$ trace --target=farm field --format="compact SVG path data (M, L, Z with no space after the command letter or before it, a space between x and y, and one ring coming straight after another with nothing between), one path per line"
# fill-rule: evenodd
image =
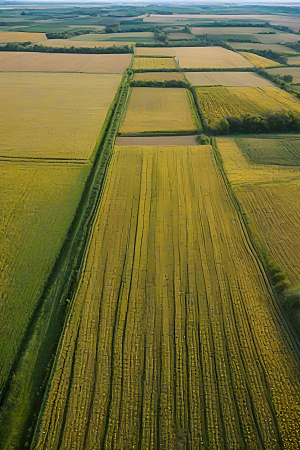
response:
M43 288L55 262L70 225L82 192L91 164L31 163L8 162L0 161L0 235L1 241L0 264L0 295L1 299L0 346L1 359L0 378L0 394L11 369L30 319L36 307Z
M294 449L298 446L300 429L299 382L299 364L291 341L259 265L253 254L236 211L217 168L211 146L193 147L116 147L85 263L84 272L65 327L42 420L34 441L34 449L41 450L68 448L93 448L99 441L104 449L118 448L175 449L187 441L190 449L202 448L257 448L280 449L279 434L286 449Z
M256 67L260 67L262 68L279 66L280 65L279 63L264 57L257 55L253 53L245 52L239 52L240 54Z
M36 43L40 41L45 42L43 41L47 41L47 37L46 37L45 33L39 33L21 32L11 31L7 32L3 31L0 31L0 43L22 42L32 42Z
M154 69L175 69L175 66L174 59L169 57L170 58L153 58L149 57L145 58L141 57L136 57L138 58L134 58L133 66L133 70L140 70L147 69L145 70Z
M253 49L260 50L271 50L275 52L286 53L298 53L293 49L288 47L288 46L277 44L269 44L255 43L233 42L229 42L229 45L232 47L236 50L249 50Z
M291 95L283 91L276 87L263 87L259 88L251 87L232 87L216 86L214 87L197 87L196 90L198 100L205 119L209 122L229 116L241 116L245 114L264 115L269 111L292 111L300 116L300 101L296 99Z
M180 131L186 132L188 131L192 132L196 131L196 126L193 121L188 100L187 91L181 88L155 88L140 87L133 88L128 107L125 116L125 118L120 130L120 134L171 132Z
M92 154L107 113L121 80L121 74L102 74L38 73L8 73L0 72L1 100L3 107L0 113L0 157L8 157L15 158L20 157L33 158L70 159L87 160Z
M288 67L286 68L282 68L272 69L268 70L268 74L269 73L272 75L278 75L282 76L287 75L292 75L293 77L293 83L300 83L300 67Z
M299 39L299 35L290 33L275 33L277 34L263 35L265 34L259 35L259 39L262 43L269 44L284 44L293 43L297 43Z
M215 27L195 27L191 28L192 33L201 35L202 34L207 34L224 35L231 34L229 35L240 34L238 35L247 34L245 35L254 34L252 35L258 34L262 32L271 32L272 30L271 28L253 27L217 27L213 26Z
M299 161L300 157L300 136L292 138L262 139L253 138L235 140L231 138L218 138L218 148L223 158L225 171L239 201L245 210L251 232L258 246L286 272L291 283L299 287L300 277L300 247L299 243L300 227L300 193L299 189L300 169ZM262 153L266 154L264 159Z
M288 59L288 64L291 65L300 65L300 54L299 56L291 57Z
M145 56L174 56L179 58L179 63L181 68L240 68L253 67L253 65L240 55L229 50L219 47L184 47L162 48L146 48L138 47L134 50L136 55Z
M184 80L184 76L183 73L179 72L148 72L144 73L135 73L134 76L134 80L160 81L179 80Z
M80 40L80 41L76 40L76 41L64 39L50 39L46 41L48 42L38 42L38 44L45 45L51 47L60 47L65 48L63 47L69 48L73 46L76 48L93 48L98 47L105 48L110 47L115 45L118 47L122 47L126 45L132 45L132 43L130 42L103 41L84 41Z
M195 36L194 36L190 33L174 32L172 32L168 34L168 39L171 40L190 40L195 39Z
M122 33L100 34L87 34L74 37L69 40L76 41L76 40L83 41L120 41L153 43L156 42L154 37L154 33L145 31L146 32L130 32Z
M53 72L72 72L95 73L114 73L121 74L130 65L132 54L72 54L54 53L22 52L0 52L0 72L9 71L13 71L22 72L26 71Z
M198 137L195 135L190 136L186 135L184 136L150 136L145 137L141 136L138 137L134 136L135 137L120 136L116 138L116 146L150 146L156 147L159 146L199 146L196 139Z
M216 85L227 86L262 87L274 86L275 85L268 80L263 78L256 74L248 72L185 72L185 76L189 82L193 85L204 86L212 86Z

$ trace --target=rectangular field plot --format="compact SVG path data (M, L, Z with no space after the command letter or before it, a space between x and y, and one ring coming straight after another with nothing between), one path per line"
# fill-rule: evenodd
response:
M0 52L0 71L14 71L63 72L105 73L113 73L122 74L131 62L132 54L72 54L54 53L22 52Z
M253 139L249 138L236 140L229 138L218 138L218 148L223 159L225 172L247 216L250 229L257 246L272 260L286 272L292 284L299 285L300 279L300 190L299 186L300 170L299 162L300 150L300 138L280 138L276 139ZM298 167L288 167L284 164L295 162L291 159L295 153L298 157ZM264 151L266 164L262 164L263 153ZM278 165L267 165L267 163L274 164L274 159ZM244 156L246 146L248 158ZM251 161L249 156L251 150Z
M42 421L34 441L36 450L75 448L79 450L95 448L100 441L105 449L178 449L178 430L191 449L252 448L279 449L277 432L286 448L297 448L300 428L299 383L299 367L293 346L274 298L270 296L261 267L252 252L240 221L218 169L210 146L192 147L116 147L79 288L72 305L60 348Z
M142 88L133 88L128 107L126 113L125 118L120 130L121 134L150 133L178 131L192 132L197 130L192 118L186 90L179 88Z
M278 44L269 44L255 43L233 42L229 42L230 46L232 47L236 50L249 50L253 49L260 50L271 50L276 52L289 53L296 53L296 50L292 49L287 46Z
M281 65L279 63L263 57L250 52L240 52L240 54L256 67L263 67L261 68L269 67L273 67Z
M76 48L93 48L98 47L105 48L110 47L115 45L118 47L122 47L126 45L132 45L132 43L130 42L103 41L87 41L77 40L55 39L50 39L46 41L48 42L41 42L37 43L40 44L51 47L58 47L65 48L63 47L69 48L73 46Z
M186 72L184 75L192 85L201 86L212 86L216 85L227 86L264 87L270 86L274 86L274 84L256 74L247 72Z
M2 108L0 112L0 157L54 158L63 159L87 159L91 156L110 105L114 97L122 75L114 74L107 75L85 74L71 74L63 73L59 74L33 73L0 73L1 97Z
M293 83L300 83L300 67L286 67L282 68L272 69L268 70L268 74L269 73L274 76L274 75L278 75L282 76L287 75L291 75L293 78Z
M296 57L292 57L288 59L288 64L293 65L300 65L300 56L294 56Z
M0 392L1 392L17 353L30 319L34 311L47 279L50 274L72 220L84 186L91 165L58 164L28 163L23 164L16 162L12 163L0 161L0 296L1 300L0 311L0 351L1 355L0 378Z
M224 39L226 39L226 35L239 34L239 35L258 34L262 32L271 32L272 30L271 28L253 27L217 27L213 26L215 27L195 27L191 28L192 33L200 35L205 34L225 35Z
M44 45L47 40L45 33L41 33L21 32L10 32L12 31L7 32L1 31L0 34L0 43L24 42L33 42L37 43L41 40Z
M196 90L198 100L203 114L205 118L208 122L214 121L229 116L241 116L245 114L251 114L264 116L269 111L277 112L282 111L292 111L298 115L300 114L300 101L296 99L290 94L275 87L229 87L218 86L214 87L197 87Z
M147 72L143 73L135 73L134 76L134 80L156 81L161 81L159 82L174 80L184 80L184 76L183 73L179 72Z
M153 32L125 32L127 33L95 34L86 34L74 37L74 38L69 39L73 41L79 40L86 41L120 41L154 43L156 42Z
M133 70L140 69L175 69L174 59L169 57L170 58L153 58L149 57L145 58L139 57L134 59L133 66Z
M154 56L174 56L179 59L179 64L181 68L240 68L253 67L253 65L239 54L220 47L184 47L162 48L143 48L139 47L134 50L137 55Z

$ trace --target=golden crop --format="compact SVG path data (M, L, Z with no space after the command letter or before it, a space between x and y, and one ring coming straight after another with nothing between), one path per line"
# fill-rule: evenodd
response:
M134 76L134 80L157 81L161 81L161 82L165 81L174 80L184 80L184 74L181 72L147 72L143 73L135 73Z
M288 93L276 87L230 87L216 86L214 87L197 87L196 90L199 103L205 118L208 122L214 121L229 116L241 116L245 114L259 115L263 116L269 111L275 112L282 111L292 111L300 116L300 102Z
M103 75L87 74L0 73L1 95L2 112L0 114L0 156L40 158L87 159L91 156L111 102L113 99L121 79L121 75L115 74Z
M251 63L255 66L258 67L264 68L269 67L274 67L280 65L279 63L261 56L257 55L253 53L245 52L238 52Z
M0 313L0 349L1 357L0 380L0 392L3 387L16 356L29 322L64 240L79 201L90 168L90 164L84 165L65 164L3 162L0 161L0 242L1 246L0 257L0 296L1 300Z
M12 31L7 32L1 31L0 34L0 43L24 42L32 42L36 43L40 41L41 41L44 45L47 40L45 33L20 32L16 32Z
M193 85L198 86L229 86L260 87L275 86L271 82L263 78L256 74L248 72L185 72L185 76L189 82Z
M134 59L133 66L133 70L140 69L175 69L174 59L172 58L154 58L156 57L150 58L145 58L139 57Z
M188 441L189 449L260 448L279 450L278 432L286 449L296 449L300 439L299 370L290 338L274 299L270 295L265 279L216 165L211 147L117 147L110 167L106 186L91 239L82 277L65 329L35 450L56 450L67 447L79 450L96 448L101 441L103 449L177 449L181 440Z
M143 87L139 88L133 88L128 107L126 113L125 118L120 130L121 134L128 134L153 132L189 131L194 132L196 128L192 118L186 90L181 88L152 88Z

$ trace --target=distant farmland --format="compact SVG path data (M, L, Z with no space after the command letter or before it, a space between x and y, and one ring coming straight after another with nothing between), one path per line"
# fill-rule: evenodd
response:
M261 87L274 86L274 84L256 74L248 72L185 72L185 76L192 85L199 86L228 86Z
M257 55L253 53L247 52L240 52L240 54L244 57L251 63L255 66L258 67L266 68L267 67L274 67L280 65L279 63L264 57Z
M33 42L38 43L36 42L42 41L45 45L45 41L47 41L47 38L45 34L45 33L22 32L8 31L10 32L0 31L0 43L24 42Z

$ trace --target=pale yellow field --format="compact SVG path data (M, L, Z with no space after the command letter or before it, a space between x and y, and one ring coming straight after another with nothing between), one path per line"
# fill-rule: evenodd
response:
M268 70L268 74L269 73L272 75L278 75L282 76L287 75L292 75L293 79L293 83L300 83L300 67L283 67L285 68L272 69Z
M246 213L249 226L254 238L261 249L265 250L270 257L286 271L291 282L298 286L300 279L300 167L293 167L274 165L251 164L242 154L240 149L233 138L217 138L218 147L223 160L225 173Z
M49 74L41 73L0 73L1 96L0 125L0 156L39 158L89 159L93 151L102 126L121 79L121 75L115 74L110 75L54 73Z
M188 101L186 90L179 88L133 88L128 107L126 113L125 118L120 131L123 134L134 133L178 131L195 131L196 127L193 122Z
M254 66L259 67L265 68L266 67L272 67L279 66L280 64L271 60L255 54L247 52L239 52L240 54L241 55L246 58L249 62L253 64Z
M47 42L47 38L45 34L45 33L20 32L8 31L9 32L0 31L0 43L22 42L29 42L39 43L40 40L44 45L46 40Z
M0 309L0 351L1 355L0 376L0 391L1 391L17 354L19 347L43 289L64 240L79 201L91 164L55 164L6 162L0 161L0 296L1 300Z
M101 441L104 449L180 449L178 436L188 436L188 449L241 449L265 449L280 450L277 429L285 449L296 450L300 433L299 368L292 342L279 309L267 288L266 281L218 170L211 146L193 147L117 147L113 156L101 205L98 214L78 290L72 305L59 351L47 401L37 439L36 450L57 450L63 448L81 450L98 448Z
M135 73L134 76L134 80L164 81L175 80L184 80L184 76L183 73L179 72L148 72L144 73Z
M213 26L215 27L195 27L191 28L192 33L201 35L202 34L225 35L229 34L230 35L236 34L240 35L245 34L247 35L252 34L258 34L262 32L269 32L273 30L271 28L253 27L218 27Z
M142 58L138 57L140 58L135 58L133 64L133 68L134 70L139 69L173 69L175 68L174 59L172 58Z
M123 47L126 45L132 45L132 42L128 42L102 41L85 41L58 39L50 39L46 41L48 42L38 42L38 44L44 45L52 47L65 47L69 48L73 46L76 48L82 47L89 48L100 47L104 48L114 46L114 45L118 47Z
M156 48L146 48L138 47L134 50L137 55L154 56L174 56L179 58L179 63L181 68L240 68L253 67L253 65L239 54L220 47L190 47Z
M293 65L300 65L300 56L294 56L296 57L292 57L288 59L288 64Z
M217 86L215 87L197 87L196 90L199 103L205 118L208 122L220 119L229 116L240 116L244 114L258 114L263 116L269 111L292 111L298 115L300 114L300 101L288 93L276 87L263 87L259 88L253 87L227 87Z
M261 87L274 86L274 84L256 74L248 72L185 72L185 76L192 85L201 86L212 86L217 85L225 86L256 87Z
M131 62L132 54L72 54L54 53L22 52L0 52L0 71L35 71L58 72L73 72L96 73L113 73L122 74Z

